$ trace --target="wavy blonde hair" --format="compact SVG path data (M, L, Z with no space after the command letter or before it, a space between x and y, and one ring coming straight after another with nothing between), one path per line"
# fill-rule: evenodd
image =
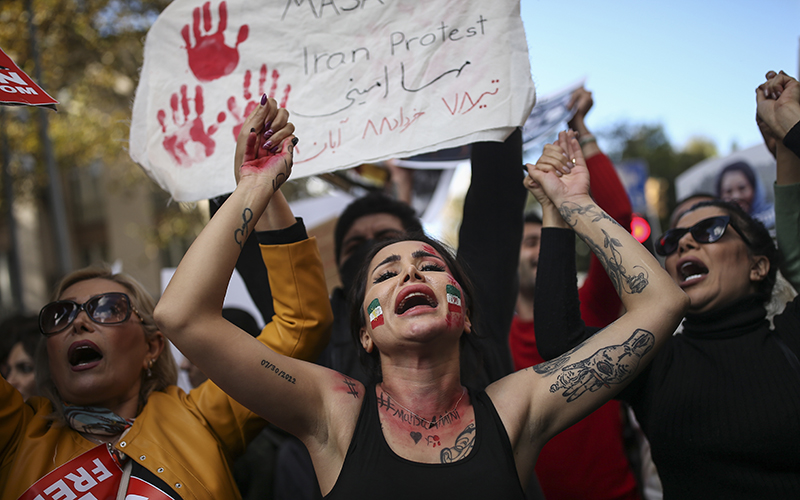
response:
M132 277L124 273L114 273L108 265L88 267L74 271L66 275L57 286L53 295L53 300L58 300L65 290L76 283L93 279L102 279L118 283L127 289L132 306L138 311L145 336L149 341L159 331L153 318L155 301L140 283ZM177 384L177 365L167 344L150 369L150 377L144 369L141 374L141 383L139 397L139 410L145 405L150 395L155 391L162 391L169 386ZM62 406L63 401L52 378L49 368L49 358L45 341L41 342L37 351L35 363L37 386L41 395L52 401L55 419L64 422Z

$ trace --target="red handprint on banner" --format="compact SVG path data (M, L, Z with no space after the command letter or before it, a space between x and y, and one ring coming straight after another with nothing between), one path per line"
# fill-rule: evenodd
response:
M234 126L232 130L234 138L238 137L239 132L245 119L258 104L257 100L264 94L267 94L269 98L274 98L277 90L280 73L274 69L271 74L272 81L269 90L266 89L268 70L266 63L262 65L259 71L258 90L256 94L251 93L252 77L252 72L248 69L245 73L243 83L243 97L245 101L244 110L239 107L235 96L228 97L227 104L229 112L233 115L235 122ZM279 107L285 107L291 91L291 85L287 84L283 90L283 94L279 100Z
M203 35L200 28L201 18L200 6L193 10L193 17L192 30L196 44L192 46L188 24L183 27L181 33L186 43L189 66L196 78L202 82L209 82L229 74L237 67L239 60L238 45L247 39L249 32L248 25L242 25L239 30L235 47L230 47L225 44L224 33L227 27L227 7L226 2L222 1L219 6L219 21L217 33L210 34L212 27L212 18L210 2L204 2L202 9Z
M187 85L182 85L180 89L180 98L176 92L171 95L170 104L172 115L172 122L178 129L174 132L167 135L166 111L158 110L157 117L165 137L162 143L165 149L173 158L179 166L188 167L196 161L210 156L214 153L216 144L212 137L218 129L218 123L222 123L225 119L225 113L220 112L217 117L217 123L213 124L206 129L202 117L204 110L203 88L198 85L195 89L194 105L196 117L190 120L190 99L187 95Z

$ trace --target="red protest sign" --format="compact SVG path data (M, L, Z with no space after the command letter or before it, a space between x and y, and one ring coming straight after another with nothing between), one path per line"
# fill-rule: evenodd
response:
M41 106L50 108L56 110L57 101L50 96L29 77L25 72L21 70L7 54L0 49L0 104L5 105L18 105Z
M19 500L67 500L79 498L84 499L102 499L115 498L122 475L122 470L106 445L99 445L62 465L41 478L22 495Z

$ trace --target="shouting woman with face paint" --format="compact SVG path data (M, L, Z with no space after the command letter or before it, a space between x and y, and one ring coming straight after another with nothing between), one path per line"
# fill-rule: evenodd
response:
M274 186L291 168L291 154L265 162L245 162L240 187L215 216L183 259L155 312L161 329L199 367L242 404L299 437L308 448L325 498L524 498L522 479L530 477L539 450L548 439L610 399L642 369L676 326L688 300L647 251L594 204L588 193L588 172L576 138L563 133L535 165L528 165L528 188L545 191L566 220L597 253L616 285L627 311L617 322L579 347L556 360L504 377L481 392L462 386L459 362L461 340L471 334L480 307L458 262L442 244L421 235L386 242L375 247L362 264L354 287L354 332L366 355L380 365L380 380L367 386L329 369L276 354L224 321L221 315L222 295L239 253L233 234L241 227L241 214L250 210L257 216L269 201Z

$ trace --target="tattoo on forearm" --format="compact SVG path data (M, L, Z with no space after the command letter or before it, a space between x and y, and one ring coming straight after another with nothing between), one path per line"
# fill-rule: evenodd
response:
M245 208L242 213L242 218L243 222L240 228L237 228L234 233L235 242L239 245L240 249L243 247L249 235L248 228L248 224L252 221L253 215L253 211L249 208Z
M649 283L649 273L641 266L633 266L634 272L630 274L622 262L622 255L619 249L623 246L619 240L612 237L606 230L601 229L604 236L602 246L583 233L579 232L579 236L583 239L600 261L618 293L625 292L629 294L635 294L642 293ZM584 207L571 203L563 203L559 210L562 216L569 225L574 228L577 223L575 215L585 215L592 217L591 222L597 222L601 220L608 220L619 226L616 221L594 205Z
M458 436L453 447L448 448L446 447L441 450L440 455L440 459L441 463L452 463L462 459L467 456L474 446L476 433L475 432L476 428L474 423L470 423Z
M574 228L577 223L575 215L586 215L592 217L591 222L597 222L604 219L610 221L619 226L619 224L611 217L595 205L582 206L571 202L565 202L559 207L559 211L562 217L567 224Z
M296 384L296 379L292 376L284 371L279 369L277 366L266 360L262 358L261 365L268 370L270 370L280 377L284 379L293 384Z
M554 359L540 363L531 367L536 373L543 375L550 375L570 361L570 355L582 347L582 343L569 351Z
M567 398L567 402L573 401L588 391L595 392L602 387L610 388L611 385L623 383L633 376L636 371L643 356L651 350L655 344L655 336L650 332L643 329L636 329L629 339L622 344L609 346L598 350L588 358L569 365L563 366L570 358L566 354L548 363L557 362L563 358L563 362L557 364L561 367L558 371L557 380L550 388L550 393L555 393L560 390L564 390L562 395ZM545 373L550 375L559 367Z
M622 262L622 256L619 250L622 246L618 239L611 237L606 231L601 229L604 236L604 240L602 248L590 238L582 234L583 239L596 255L603 266L618 293L625 292L631 294L637 294L642 292L649 285L649 273L641 266L634 266L634 273L629 274L626 268Z

